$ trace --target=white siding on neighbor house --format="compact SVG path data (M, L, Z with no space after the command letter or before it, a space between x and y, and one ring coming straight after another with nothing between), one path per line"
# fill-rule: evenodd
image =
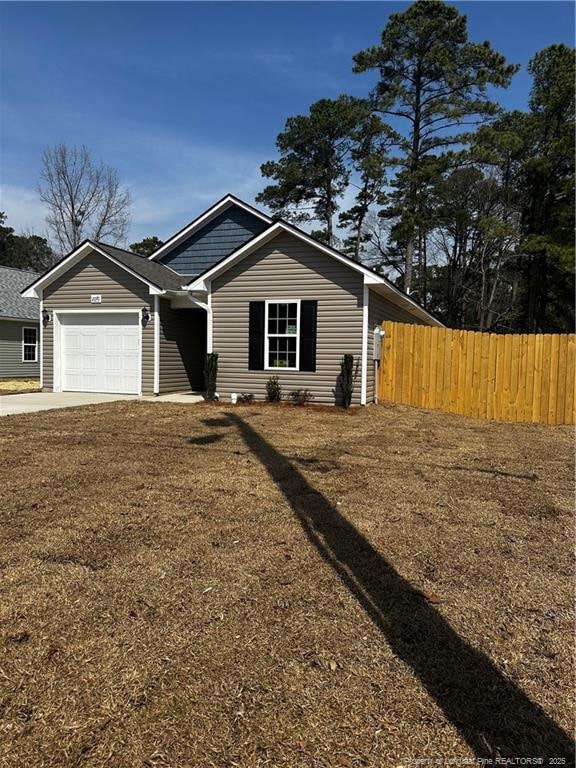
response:
M368 327L368 356L367 379L367 403L373 402L376 394L375 377L375 370L373 354L373 331L375 327L380 325L384 321L392 321L405 323L422 324L426 324L424 320L419 319L409 312L402 308L397 306L374 291L370 289L369 294Z
M146 306L150 313L150 320L142 331L142 394L152 394L154 373L154 324L153 297L149 295L149 289L147 285L105 257L93 251L52 282L43 292L43 306L51 315L53 310L91 310L95 312L123 309L141 309ZM43 331L44 360L43 383L44 390L52 391L54 382L53 349L54 319L52 318ZM102 298L101 304L92 305L90 299L92 294L99 294Z
M20 321L0 319L0 378L38 378L40 373L39 359L40 353L40 338L39 323L32 320ZM29 328L33 327L37 328L38 352L38 362L23 362L23 347L22 343L24 327Z
M309 389L318 403L334 403L341 358L344 353L353 354L358 363L358 373L353 402L360 404L363 309L363 275L287 233L282 233L237 263L212 281L213 351L219 354L217 389L221 397L228 398L232 392L254 393L258 399L265 397L265 384L270 376L277 373L285 396L294 389ZM316 372L287 371L282 369L258 371L248 371L249 327L249 302L268 299L305 299L318 300L316 366Z

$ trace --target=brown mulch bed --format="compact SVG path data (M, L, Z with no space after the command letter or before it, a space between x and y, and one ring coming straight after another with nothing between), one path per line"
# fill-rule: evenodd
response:
M348 417L334 409L188 406L133 401L1 418L0 432L0 766L218 767L379 767L413 765L415 760L485 757L571 757L572 699L572 430L564 427L491 423L402 407L374 406Z
M40 383L39 379L0 379L0 396L33 392L40 392Z

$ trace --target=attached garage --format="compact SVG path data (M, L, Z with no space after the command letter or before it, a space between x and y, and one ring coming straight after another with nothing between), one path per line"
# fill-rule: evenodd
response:
M41 373L42 390L61 391L143 395L158 394L162 331L159 313L160 297L170 297L166 300L169 305L181 287L182 279L171 270L146 258L108 245L87 241L28 288L25 292L40 299L42 322L40 326ZM171 383L186 390L187 379L172 376ZM169 350L170 368L174 372L178 367L175 353ZM183 341L178 336L177 350Z
M97 392L121 394L141 394L141 345L140 320L138 312L122 313L99 312L80 314L72 313L58 313L58 323L60 330L60 356L62 391Z

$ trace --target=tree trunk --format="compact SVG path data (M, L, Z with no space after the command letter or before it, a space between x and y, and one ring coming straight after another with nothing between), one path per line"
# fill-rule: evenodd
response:
M355 261L360 262L360 249L362 238L362 229L365 218L367 211L359 215L356 233L354 252L354 257Z
M410 294L411 290L414 247L414 234L412 234L409 239L406 246L405 259L404 284L404 290L406 294Z
M333 237L334 239L333 228L332 215L328 215L326 221L327 243L332 247L334 246L334 242Z
M421 62L417 62L414 85L415 90L414 99L414 118L412 136L410 164L409 162L410 176L408 195L408 211L411 218L410 229L406 246L405 259L404 290L408 295L411 291L412 279L412 270L415 242L415 229L414 220L417 204L418 192L414 178L419 166L420 139L422 74Z
M427 237L427 232L424 231L422 243L422 264L421 287L421 292L419 298L420 302L424 308L427 308Z

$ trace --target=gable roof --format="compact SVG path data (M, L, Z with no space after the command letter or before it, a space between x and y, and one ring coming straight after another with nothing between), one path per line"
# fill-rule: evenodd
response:
M253 238L228 256L224 258L184 286L185 290L194 291L207 290L209 283L243 258L282 233L286 232L296 237L311 247L321 251L361 274L365 285L369 285L380 294L390 299L394 303L403 307L409 311L415 316L435 326L443 327L443 324L432 315L417 302L395 286L389 280L368 267L354 260L331 247L313 238L302 230L282 220L275 222L262 233Z
M92 250L104 256L148 285L153 293L162 293L168 290L181 290L183 279L168 267L160 263L150 262L147 258L114 246L96 241L86 240L73 251L58 262L50 269L20 292L25 297L38 296L37 291L42 289L51 283L57 277L83 258Z
M163 290L181 290L183 283L185 282L181 276L169 267L159 262L150 261L148 257L144 257L129 251L103 243L97 242L96 244L110 256L139 275Z
M39 321L40 304L36 298L23 298L20 293L31 281L39 277L39 273L0 265L0 318L26 319Z
M228 194L178 232L148 258L133 253L117 247L96 241L86 240L79 246L21 292L24 298L38 297L37 292L87 254L92 249L106 257L147 284L151 293L163 293L167 291L205 291L211 281L247 255L271 240L282 232L286 232L300 239L312 248L319 250L344 264L362 275L364 284L397 305L402 307L418 318L432 325L443 327L442 323L411 297L403 292L387 279L370 268L354 260L337 250L313 238L302 230L283 220L274 220L233 195ZM164 254L233 205L243 209L267 223L266 229L208 268L191 280L154 259Z
M210 222L228 208L234 205L260 219L267 224L272 224L272 219L260 211L231 194L227 194L213 205L176 233L167 241L149 256L148 259L154 261L166 255L174 248Z

